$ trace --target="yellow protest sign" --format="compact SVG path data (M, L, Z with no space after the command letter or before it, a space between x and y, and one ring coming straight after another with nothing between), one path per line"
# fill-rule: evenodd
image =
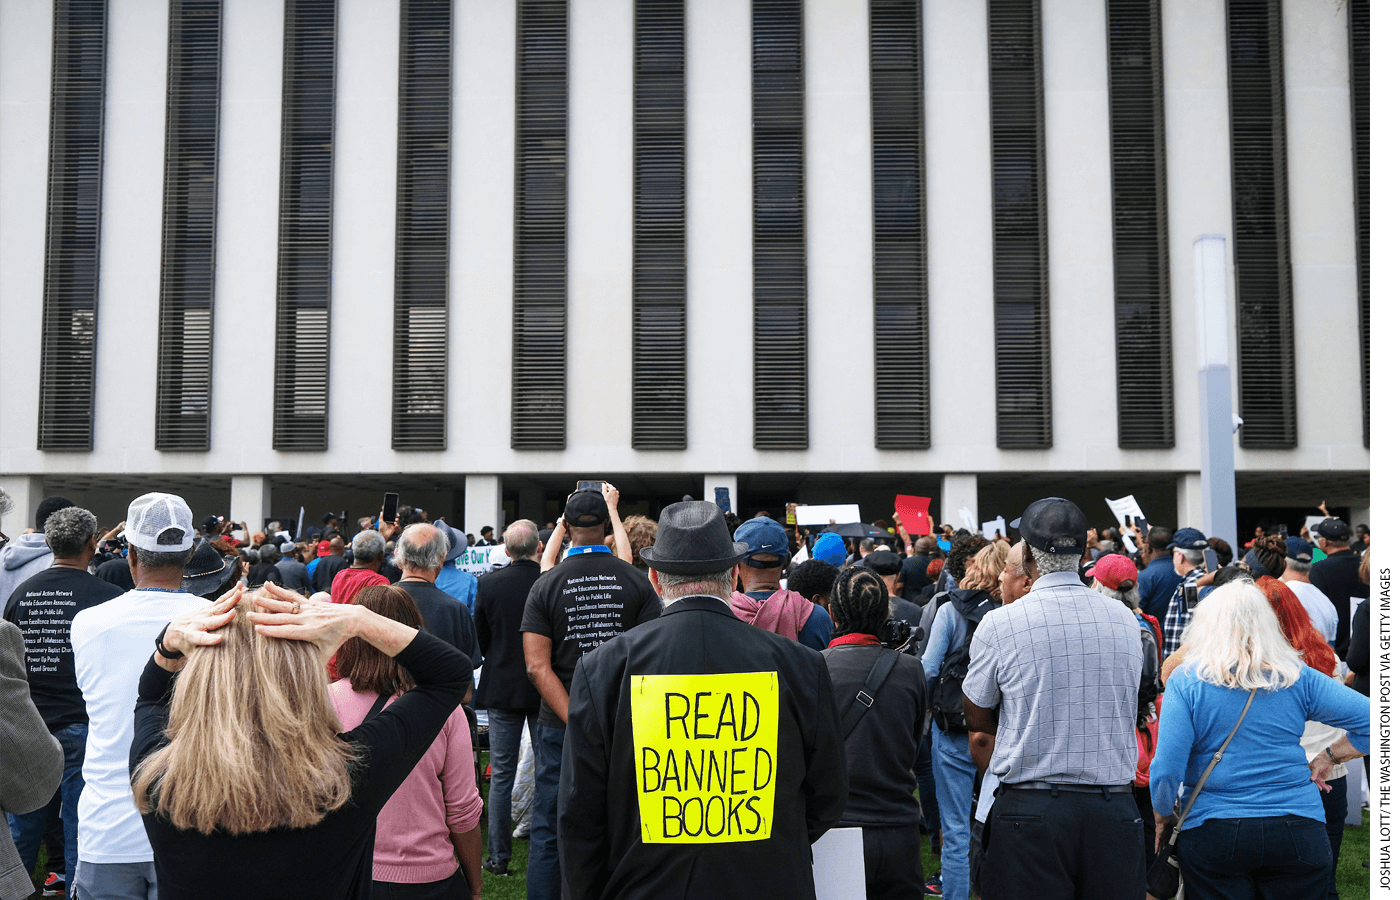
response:
M632 726L642 838L644 843L718 843L764 840L771 834L776 781L779 692L776 671L701 675L651 675L631 677Z

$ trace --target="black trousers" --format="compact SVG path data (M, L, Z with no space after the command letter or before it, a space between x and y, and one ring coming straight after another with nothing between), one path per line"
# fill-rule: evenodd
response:
M397 883L374 881L373 886L374 900L471 900L471 891L460 867L451 877L440 881L428 883Z
M1030 896L1041 900L1141 900L1145 895L1146 864L1143 852L1143 824L1131 792L1112 794L1003 788L989 814L984 835L985 856L980 873L984 900L1021 900Z
M885 828L862 826L866 888L867 900L917 900L923 896L923 877L918 824Z

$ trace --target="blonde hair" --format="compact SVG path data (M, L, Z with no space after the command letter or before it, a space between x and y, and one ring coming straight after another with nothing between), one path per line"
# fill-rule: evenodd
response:
M1198 605L1181 639L1186 651L1183 663L1194 663L1197 676L1207 683L1230 688L1253 689L1276 689L1291 686L1300 677L1303 666L1301 655L1288 641L1267 598L1252 582L1237 580L1216 589Z
M312 826L349 801L355 747L337 737L341 727L326 690L326 673L316 646L304 641L270 638L257 634L246 616L252 604L246 594L233 620L219 631L221 643L192 650L175 687L167 730L169 743L145 759L133 774L133 790L140 813L157 812L177 827L210 835L215 829L237 834Z
M995 598L1000 598L1000 581L999 577L1009 555L1010 545L1002 541L997 541L980 548L968 563L963 579L958 584L959 588L989 591Z

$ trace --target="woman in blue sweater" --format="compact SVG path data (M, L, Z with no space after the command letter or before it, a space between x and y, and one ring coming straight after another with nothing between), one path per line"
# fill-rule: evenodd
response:
M1308 719L1345 729L1347 734L1328 749L1338 760L1369 748L1369 708L1367 699L1307 666L1289 643L1264 595L1252 583L1236 582L1218 589L1199 604L1182 642L1190 649L1180 670L1167 682L1150 785L1160 840L1183 785L1188 796L1240 716L1251 689L1259 690L1239 729L1184 822L1179 840L1182 872L1188 896L1195 898L1323 898L1331 859L1320 792L1299 741Z

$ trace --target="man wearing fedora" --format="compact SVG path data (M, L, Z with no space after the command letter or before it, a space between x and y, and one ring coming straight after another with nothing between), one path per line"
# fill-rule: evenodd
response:
M571 545L565 557L535 582L527 596L520 627L527 674L542 698L535 734L535 792L527 869L527 897L531 900L558 900L562 893L557 845L560 766L567 725L572 713L570 686L579 661L620 634L659 615L662 607L652 586L637 568L615 557L603 541L611 513L608 501L599 491L579 490L568 496L563 517Z
M1048 498L1033 502L1016 522L1030 557L1031 590L1016 602L986 614L972 640L968 670L963 687L968 731L996 735L989 769L1000 781L997 798L986 819L981 884L987 897L1067 896L1140 900L1145 894L1143 823L1131 793L1138 753L1135 726L1143 653L1137 619L1123 604L1084 586L1077 572L1086 544L1087 523L1081 510L1067 499Z
M654 545L640 552L666 608L660 617L617 637L582 660L574 673L560 789L560 858L573 900L613 897L815 898L810 846L840 819L849 789L844 744L825 661L819 653L792 640L742 622L729 607L737 568L749 547L732 541L719 507L703 500L672 504L661 513ZM686 791L699 786L687 752L678 770L650 760L652 751L634 740L634 695L654 675L661 692L677 678L695 686L693 715L682 716L679 695L667 693L665 732L708 739L711 726L716 734L757 733L760 716L744 697L744 715L726 717L722 686L729 680L760 683L772 693L764 709L776 711L776 721L769 720L772 766L759 759L769 751L730 750L728 784L715 793L713 759L703 808L690 798L664 821L643 810L637 772L642 770L647 790L686 780ZM772 806L739 807L762 786Z

